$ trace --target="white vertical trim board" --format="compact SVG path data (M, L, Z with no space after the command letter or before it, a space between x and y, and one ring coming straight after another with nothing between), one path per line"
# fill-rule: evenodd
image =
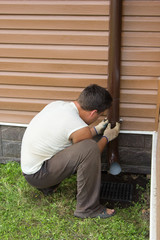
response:
M157 237L157 226L156 221L157 219L156 208L157 200L156 202L157 196L157 189L156 172L156 162L157 138L157 132L155 132L153 133L152 144L152 156L151 173L151 182L150 199L150 240L158 240Z

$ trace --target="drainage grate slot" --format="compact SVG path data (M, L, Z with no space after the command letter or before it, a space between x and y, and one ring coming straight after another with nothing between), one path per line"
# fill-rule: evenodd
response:
M100 194L101 199L111 200L116 201L132 201L133 185L128 183L124 183L106 182L102 182L101 187L101 196Z

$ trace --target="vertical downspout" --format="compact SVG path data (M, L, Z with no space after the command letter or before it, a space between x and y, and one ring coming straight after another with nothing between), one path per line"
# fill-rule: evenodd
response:
M108 89L111 94L113 98L112 106L109 111L108 118L111 123L112 127L114 127L116 122L119 122L119 114L120 92L120 69L121 47L121 33L122 11L122 0L110 0L110 10L109 41L109 53L108 74ZM116 139L108 143L108 160L110 164L113 162L117 162L119 161L118 152L118 138L116 138Z

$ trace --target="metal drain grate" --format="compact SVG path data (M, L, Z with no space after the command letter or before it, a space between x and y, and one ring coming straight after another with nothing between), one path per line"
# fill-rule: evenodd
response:
M103 199L117 201L132 201L133 185L128 183L124 183L106 182L102 182L101 187L101 193L100 198Z

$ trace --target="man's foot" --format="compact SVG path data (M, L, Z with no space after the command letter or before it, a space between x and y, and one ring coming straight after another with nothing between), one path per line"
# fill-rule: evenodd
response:
M90 218L96 218L99 217L103 219L108 218L114 216L116 212L114 211L116 210L112 209L104 208L101 212L96 215L96 216ZM78 216L74 214L75 217L82 218L89 218L89 217L82 216Z
M112 209L104 208L102 212L95 217L97 217L104 218L102 219L108 218L114 216L116 212L114 211L116 210Z

